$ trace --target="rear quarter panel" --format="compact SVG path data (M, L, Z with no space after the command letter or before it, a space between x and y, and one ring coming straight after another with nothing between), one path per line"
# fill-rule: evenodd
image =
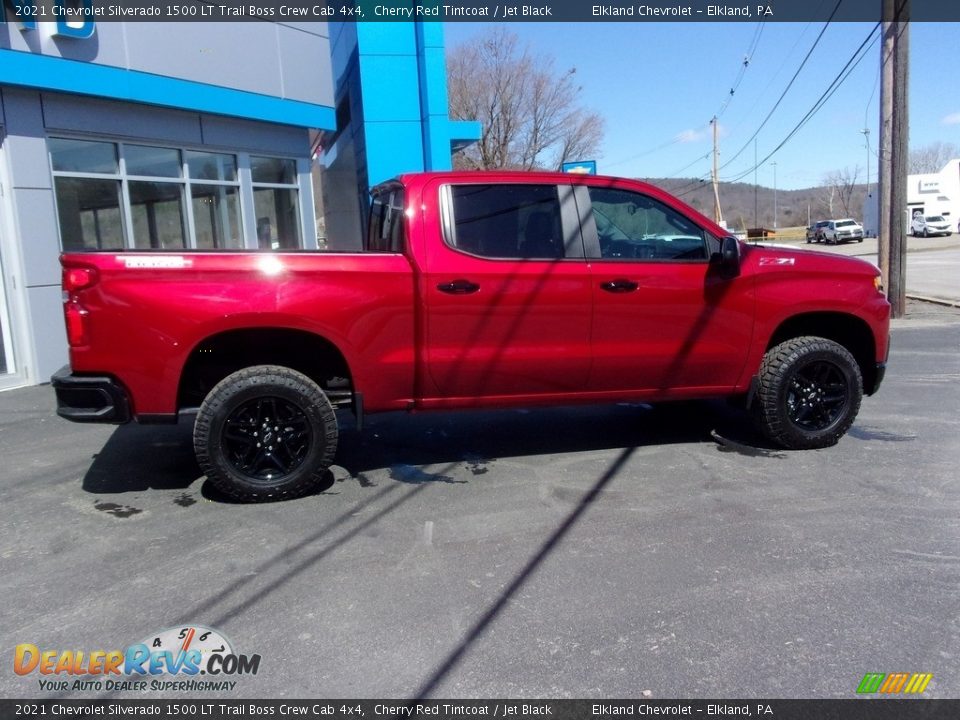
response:
M188 356L201 341L225 330L258 328L287 328L311 332L328 340L340 350L349 365L355 388L363 392L366 406L372 410L405 408L411 397L414 368L414 287L410 263L400 254L243 253L192 253L145 256L137 253L65 255L63 265L96 267L100 279L94 286L78 293L82 304L89 312L89 345L70 349L73 372L109 372L132 392L135 414L174 413L180 376ZM151 268L151 258L164 267Z

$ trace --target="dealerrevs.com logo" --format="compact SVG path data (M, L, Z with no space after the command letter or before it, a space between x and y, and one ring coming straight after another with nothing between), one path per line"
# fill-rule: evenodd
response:
M232 677L258 674L261 658L259 654L246 655L235 652L230 641L218 630L198 625L163 630L121 650L76 650L42 649L35 644L25 643L16 646L14 656L14 672L21 676L37 675L40 689L47 691L230 691L238 684Z

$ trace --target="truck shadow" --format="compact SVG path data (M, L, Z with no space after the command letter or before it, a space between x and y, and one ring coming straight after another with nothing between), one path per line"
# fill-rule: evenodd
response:
M431 482L465 482L421 470L426 466L463 464L475 478L488 472L487 464L497 459L682 443L712 443L722 450L767 455L770 446L752 429L746 414L721 401L697 401L651 405L637 403L597 406L462 412L394 413L368 418L364 430L357 433L352 415L342 412L340 442L335 462L364 487L373 487L366 474L385 469L393 481L413 485ZM94 459L83 479L83 490L93 494L112 494L152 490L185 490L203 476L193 454L192 439L193 415L187 415L175 426L142 426L134 423L118 427ZM229 502L205 481L200 489L204 497L219 502ZM327 490L336 482L330 473L319 493Z
M95 494L123 493L149 490L184 490L203 475L194 457L192 442L193 416L187 416L176 425L142 425L131 423L117 427L101 450L96 454L83 479L82 486L85 491Z
M770 454L772 446L754 430L746 414L723 401L693 401L657 404L623 403L612 405L510 410L385 415L368 418L363 432L355 432L351 416L344 425L336 461L354 477L383 468L461 463L476 475L485 474L487 462L500 458L587 452L591 451L684 443L710 443L725 451L742 448L756 454Z

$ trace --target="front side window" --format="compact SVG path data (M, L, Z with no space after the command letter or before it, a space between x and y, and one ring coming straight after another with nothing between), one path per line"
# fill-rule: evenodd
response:
M446 238L448 245L459 251L483 257L501 259L530 259L555 260L564 257L564 247L558 187L554 185L508 184L478 185L454 185L450 189L450 204L452 211L452 222L447 223Z
M656 199L634 192L611 188L589 187L589 193L599 241L601 258L654 261L704 261L708 258L706 233L686 217Z

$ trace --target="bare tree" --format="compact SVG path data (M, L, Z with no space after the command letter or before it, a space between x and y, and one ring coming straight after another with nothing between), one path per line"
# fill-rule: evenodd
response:
M943 169L948 161L960 156L960 147L953 143L935 142L922 147L910 150L908 164L909 173L916 174L936 173Z
M575 67L561 73L555 72L553 58L532 54L528 47L520 45L517 36L502 28L496 28L474 41L454 48L449 52L447 65L450 114L453 119L479 120L483 127L480 141L457 154L455 162L456 167L474 169L517 168L524 169L557 169L565 161L596 157L603 135L603 121L600 116L579 106L577 100L581 87L576 84Z
M858 188L857 181L860 167L856 166L851 170L848 166L841 170L831 171L824 176L823 183L825 191L829 199L829 217L834 217L834 197L838 203L844 217L857 217L861 212L856 212L853 203L853 198Z
M825 218L834 218L834 203L836 195L836 187L825 180L825 183L819 190L815 208L818 216Z

